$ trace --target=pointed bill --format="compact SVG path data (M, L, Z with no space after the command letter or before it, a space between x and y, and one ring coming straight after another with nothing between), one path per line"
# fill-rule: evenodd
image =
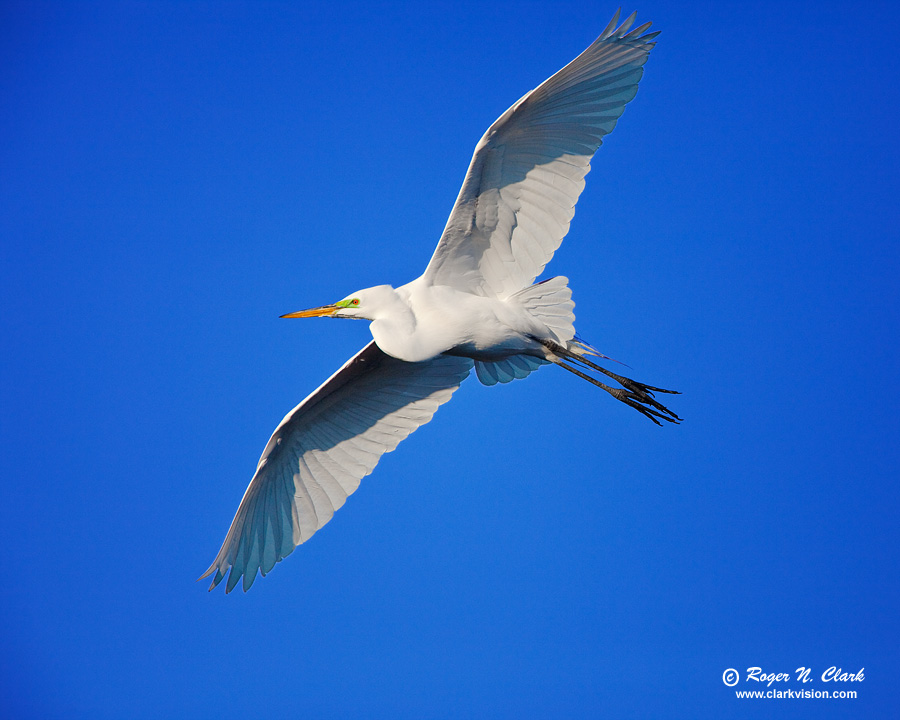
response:
M335 304L331 304L287 314L280 316L282 318L303 318L327 316L332 315L340 309L340 306Z

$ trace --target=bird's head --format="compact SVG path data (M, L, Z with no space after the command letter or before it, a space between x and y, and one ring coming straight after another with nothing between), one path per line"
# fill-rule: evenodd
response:
M375 320L379 311L396 301L397 297L396 291L390 285L383 285L357 291L335 303L287 314L280 316L284 318L332 317Z

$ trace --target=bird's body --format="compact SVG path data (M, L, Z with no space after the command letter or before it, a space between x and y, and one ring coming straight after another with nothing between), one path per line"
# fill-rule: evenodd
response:
M437 247L422 276L395 289L385 284L361 290L335 303L282 317L345 317L369 320L373 340L284 418L270 438L217 557L204 576L214 575L210 590L228 575L227 592L243 578L244 590L325 524L383 455L431 417L473 369L485 386L525 377L542 365L551 362L593 383L655 422L680 420L654 398L654 392L667 392L612 373L586 358L602 355L575 337L573 304L566 277L556 277L533 284L565 236L594 153L634 96L656 33L644 34L650 22L630 31L634 14L617 29L618 12L599 38L572 62L522 98L493 123L477 145L465 180ZM610 387L586 372L593 370L615 380L621 387Z
M354 297L361 296L362 308L368 305L366 298L377 296L379 303L369 315L362 309L360 317L371 320L370 328L373 338L380 349L393 357L408 362L421 362L446 353L487 361L524 353L543 357L542 345L533 338L554 337L545 324L533 316L514 296L506 299L479 296L448 286L432 286L420 278L395 290L389 286L380 286L355 293Z

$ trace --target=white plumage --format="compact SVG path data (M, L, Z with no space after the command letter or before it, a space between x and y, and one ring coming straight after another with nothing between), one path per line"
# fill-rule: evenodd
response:
M216 573L210 590L221 581L229 566L233 567L225 590L230 591L243 576L244 591L250 587L258 569L263 575L323 526L358 487L361 479L372 471L383 453L393 450L401 440L430 419L440 404L445 403L471 370L471 359L446 356L415 365L394 359L379 350L372 341L282 420L263 451L255 475L246 491L215 563L204 576Z
M585 358L599 353L575 338L573 304L565 277L532 285L565 237L593 155L634 96L656 33L644 34L650 22L631 30L634 13L616 30L619 12L589 49L508 109L480 139L460 192L437 247L423 275L403 287L378 286L356 292L341 301L283 317L350 317L371 320L372 341L283 419L268 442L217 557L203 577L213 575L211 590L227 576L227 593L242 579L245 592L259 572L263 575L329 521L384 454L433 416L474 367L485 385L521 378L550 361L591 382L655 421L680 419L654 399L653 391L666 392L611 373ZM611 387L584 373L589 368L613 378L621 387Z
M612 131L627 102L634 98L655 33L640 35L651 26L649 22L628 33L635 18L634 13L615 31L618 12L598 39L573 61L521 99L495 121L479 141L459 195L424 277L434 285L444 284L485 296L505 298L531 284L550 260L566 234L592 158L604 136Z

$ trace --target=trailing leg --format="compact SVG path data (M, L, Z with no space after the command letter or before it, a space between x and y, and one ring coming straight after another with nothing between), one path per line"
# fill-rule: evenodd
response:
M634 408L659 425L661 420L678 424L682 419L656 400L653 393L681 394L675 391L650 386L614 373L588 360L581 354L572 351L550 340L541 340L548 352L546 359L601 388L622 402ZM599 372L618 382L623 387L615 388L607 385L576 368L575 363Z

